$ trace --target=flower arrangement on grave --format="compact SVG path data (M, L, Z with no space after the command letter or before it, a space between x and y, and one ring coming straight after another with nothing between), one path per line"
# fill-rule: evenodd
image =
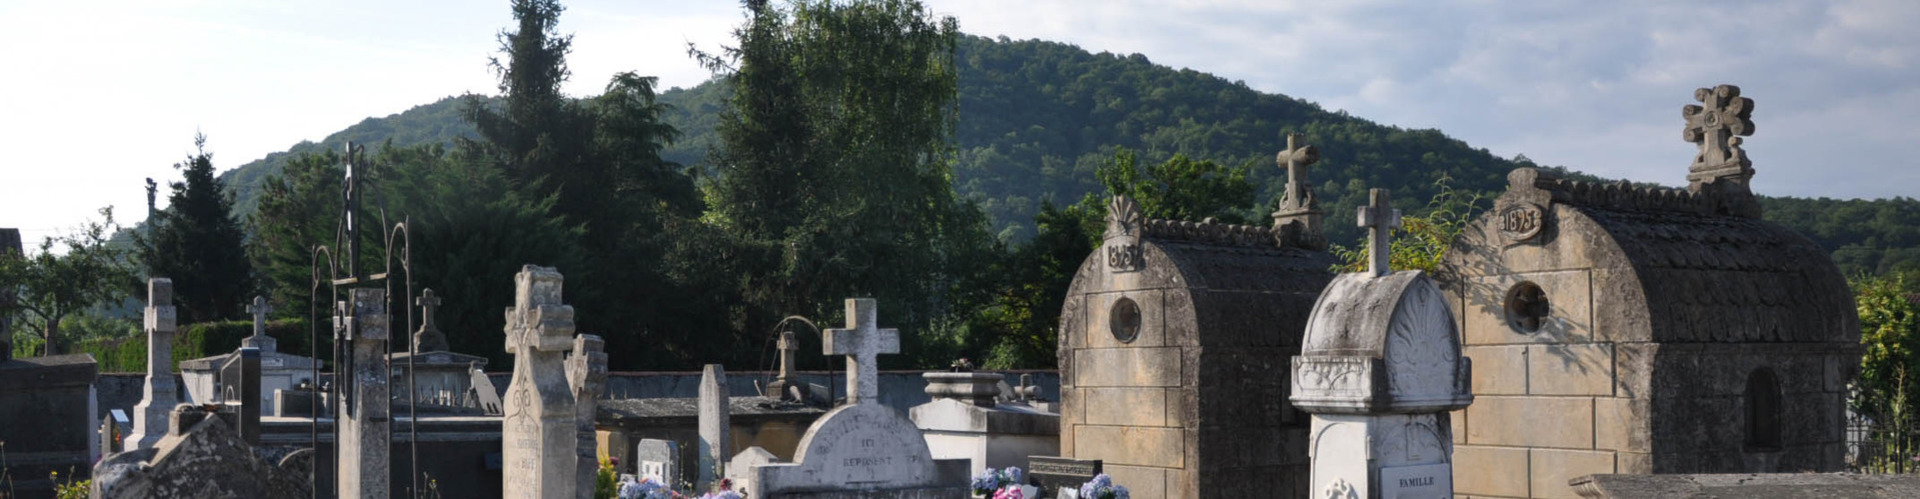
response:
M722 478L715 486L716 490L700 496L698 499L744 499L744 496L738 492L733 491L733 481L729 478Z
M1021 489L1023 472L1019 467L1009 467L1002 469L987 468L972 478L971 485L974 494L992 499L1025 499Z
M1130 491L1124 486L1113 484L1111 478L1104 472L1079 487L1079 499L1130 499Z
M687 499L685 495L671 487L649 477L636 480L631 475L623 476L618 496L619 499Z

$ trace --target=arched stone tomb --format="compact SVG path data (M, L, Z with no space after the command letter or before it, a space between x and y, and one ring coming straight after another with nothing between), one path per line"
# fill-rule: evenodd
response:
M1452 313L1440 287L1422 271L1387 271L1384 251L1374 251L1374 265L1367 272L1340 274L1320 296L1309 319L1301 355L1293 357L1293 405L1311 414L1311 497L1364 498L1391 497L1451 497L1452 431L1448 411L1470 406L1471 361L1463 357ZM1362 223L1374 229L1373 248L1386 248L1385 232L1397 223L1397 214L1385 206L1385 191L1374 189L1374 206L1362 207Z
M1460 461L1485 472L1462 472L1458 492L1477 496L1534 497L1566 495L1568 480L1587 474L1826 472L1845 468L1846 390L1860 356L1858 320L1847 281L1822 247L1790 229L1763 219L1746 184L1754 173L1736 135L1750 134L1752 102L1725 85L1696 92L1702 104L1687 107L1688 138L1701 146L1683 189L1563 180L1531 168L1515 169L1493 208L1464 228L1434 275L1458 309L1466 352L1481 369L1472 387L1478 402L1456 418Z

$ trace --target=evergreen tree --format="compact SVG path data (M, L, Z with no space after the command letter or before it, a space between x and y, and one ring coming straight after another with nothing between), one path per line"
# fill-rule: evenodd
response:
M747 3L747 22L735 32L738 45L719 56L701 54L701 59L727 79L734 91L718 126L719 145L713 159L719 175L709 186L713 218L744 247L743 295L759 308L745 330L754 333L779 316L794 314L832 317L843 298L875 296L884 304L884 321L912 328L965 309L979 289L966 283L989 265L994 245L980 209L953 193L950 172L957 86L953 61L958 25L950 18L934 18L920 3L904 0L837 2L802 0L781 9L758 1ZM944 365L946 359L925 359L919 363Z
M183 181L170 183L169 207L156 213L158 220L149 220L150 234L135 234L138 258L145 263L149 277L166 277L172 280L182 323L239 318L255 290L251 267L242 244L244 235L239 224L231 215L232 199L215 177L210 154L205 149L205 135L195 137L196 154L173 166L183 172Z

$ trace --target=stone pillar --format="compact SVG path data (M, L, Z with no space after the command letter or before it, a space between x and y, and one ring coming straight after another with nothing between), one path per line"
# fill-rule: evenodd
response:
M567 359L566 368L569 384L575 399L575 408L578 472L576 497L580 499L592 499L595 491L589 484L594 483L598 470L596 430L595 425L598 398L604 391L607 372L607 357L602 339L598 335L581 334L574 337L572 356Z
M698 407L699 411L698 476L696 491L710 491L711 484L725 476L725 464L730 458L731 439L730 430L730 398L724 368L721 364L709 364L705 366L699 392Z
M777 342L779 365L777 378L768 384L765 396L783 400L802 401L805 397L799 397L789 393L789 387L794 386L796 378L794 372L795 357L798 347L794 332L790 331L782 331Z
M356 288L349 291L350 302L336 316L336 337L350 348L348 376L336 378L335 385L348 397L336 410L339 439L338 446L337 489L340 497L385 498L390 495L391 433L389 371L387 356L391 337L385 305L385 289Z
M515 306L506 311L506 350L517 357L504 405L503 436L503 497L510 499L546 499L575 497L578 475L576 411L574 396L566 378L563 356L571 347L575 328L572 307L561 303L563 277L556 269L527 265L515 277L516 295Z
M151 448L164 435L174 406L179 404L178 386L173 374L171 346L177 323L176 311L172 303L172 282L166 278L149 279L149 298L145 313L144 327L148 335L147 375L144 382L142 400L134 408L133 432L125 440L125 448L132 450Z
M1452 497L1452 429L1449 412L1472 404L1470 359L1463 357L1456 323L1442 290L1420 270L1392 272L1387 257L1388 234L1399 217L1387 207L1385 191L1373 189L1371 206L1360 207L1360 223L1370 229L1370 266L1367 272L1341 274L1322 292L1309 319L1301 354L1292 358L1292 404L1312 416L1309 451L1312 461L1309 497L1342 498Z

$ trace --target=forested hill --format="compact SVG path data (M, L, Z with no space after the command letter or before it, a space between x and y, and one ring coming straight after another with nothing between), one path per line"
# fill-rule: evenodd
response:
M1505 188L1505 174L1518 164L1432 130L1412 130L1384 125L1284 95L1264 93L1206 73L1155 65L1144 55L1095 54L1065 43L964 37L956 54L960 95L954 179L957 191L980 201L1006 239L1025 239L1042 200L1070 204L1099 185L1093 172L1122 146L1139 152L1141 164L1157 163L1175 154L1251 168L1260 193L1258 205L1245 207L1249 214L1263 217L1285 184L1285 174L1272 160L1284 144L1283 132L1303 133L1323 158L1310 169L1334 242L1351 244L1359 233L1340 217L1364 202L1366 188L1392 188L1395 204L1416 213L1438 191L1437 180L1449 176L1453 188L1497 194ZM1767 198L1767 215L1827 245L1847 272L1883 271L1905 262L1920 262L1920 204L1911 199L1845 201ZM241 214L251 212L259 184L296 154L338 148L347 140L375 144L391 139L395 145L442 142L473 133L454 97L383 118L371 118L316 143L306 142L228 172L221 179L235 188ZM665 91L660 100L676 107L665 119L681 129L683 137L663 154L667 159L703 168L725 94L721 85L711 82L691 88Z

